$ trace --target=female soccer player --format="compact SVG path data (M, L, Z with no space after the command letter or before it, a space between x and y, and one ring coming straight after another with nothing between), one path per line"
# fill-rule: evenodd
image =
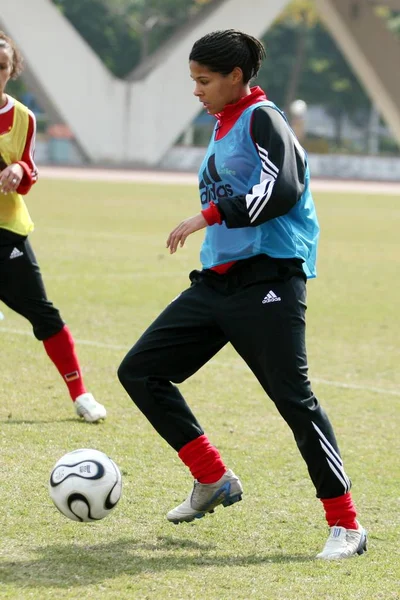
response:
M59 312L47 298L39 267L27 236L33 229L33 224L22 196L27 194L37 179L37 170L33 159L36 125L34 114L25 106L4 92L9 78L15 78L20 74L22 67L22 58L12 39L0 31L0 300L12 309L28 319L32 325L34 334L38 340L42 340L46 351L66 383L78 415L88 422L94 422L106 418L106 411L85 388L71 333L61 318Z
M194 231L206 228L201 254L202 269L190 273L191 286L167 307L130 350L119 368L120 381L132 399L158 432L176 451L195 479L194 488L185 501L168 513L167 518L174 523L189 522L213 510L218 504L231 505L242 498L241 481L224 463L218 451L210 442L179 391L171 382L180 383L193 374L229 341L246 362L291 429L322 504L331 530L327 543L318 558L337 559L363 553L366 548L366 532L356 520L356 512L350 493L350 482L344 468L331 424L312 391L308 377L305 338L306 279L316 275L315 264L319 228L309 185L309 171L305 154L281 111L269 101L260 87L249 88L249 81L257 74L265 52L260 40L236 30L223 30L205 35L194 44L189 58L195 96L209 113L217 116L217 123L199 173L201 212L181 222L168 236L167 246L172 255Z

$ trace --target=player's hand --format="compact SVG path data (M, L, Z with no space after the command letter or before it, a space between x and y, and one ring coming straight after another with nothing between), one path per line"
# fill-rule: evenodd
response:
M194 232L204 228L207 226L207 222L201 213L181 222L169 235L166 243L166 247L169 248L170 254L175 253L179 245L181 248L184 244L188 236Z
M18 164L11 164L4 169L0 174L0 193L5 194L16 191L20 184L24 174L23 168Z

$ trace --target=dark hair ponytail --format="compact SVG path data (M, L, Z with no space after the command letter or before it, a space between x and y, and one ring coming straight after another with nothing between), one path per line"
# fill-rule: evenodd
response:
M266 55L264 47L261 41L254 37L243 32L233 29L217 31L207 34L195 42L189 56L189 60L195 61L203 65L212 71L227 75L236 67L240 67L243 73L243 82L247 84L250 80L256 76L258 72L262 62Z

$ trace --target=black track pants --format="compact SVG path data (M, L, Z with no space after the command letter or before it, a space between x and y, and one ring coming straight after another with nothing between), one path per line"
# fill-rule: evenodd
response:
M162 437L177 451L204 432L174 383L181 383L193 374L229 341L248 365L291 429L299 449L306 463L319 498L330 498L345 494L350 488L350 482L344 471L337 444L330 422L313 393L308 379L305 337L306 284L299 272L278 261L279 268L271 268L267 256L258 260L242 261L225 275L221 276L208 271L195 271L191 273L192 285L170 304L145 332L123 360L118 372L119 379L132 399Z
M40 270L28 239L11 233L6 237L4 232L0 239L0 300L13 310L27 319L32 325L34 334L38 340L44 340L58 333L64 325L59 312L47 298Z

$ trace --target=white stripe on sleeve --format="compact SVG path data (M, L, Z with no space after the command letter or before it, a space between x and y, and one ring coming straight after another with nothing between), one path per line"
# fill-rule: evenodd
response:
M275 182L279 172L279 170L269 158L267 150L256 144L257 149L261 160L261 169L260 182L253 187L250 193L246 195L246 203L251 223L255 221L270 199Z

